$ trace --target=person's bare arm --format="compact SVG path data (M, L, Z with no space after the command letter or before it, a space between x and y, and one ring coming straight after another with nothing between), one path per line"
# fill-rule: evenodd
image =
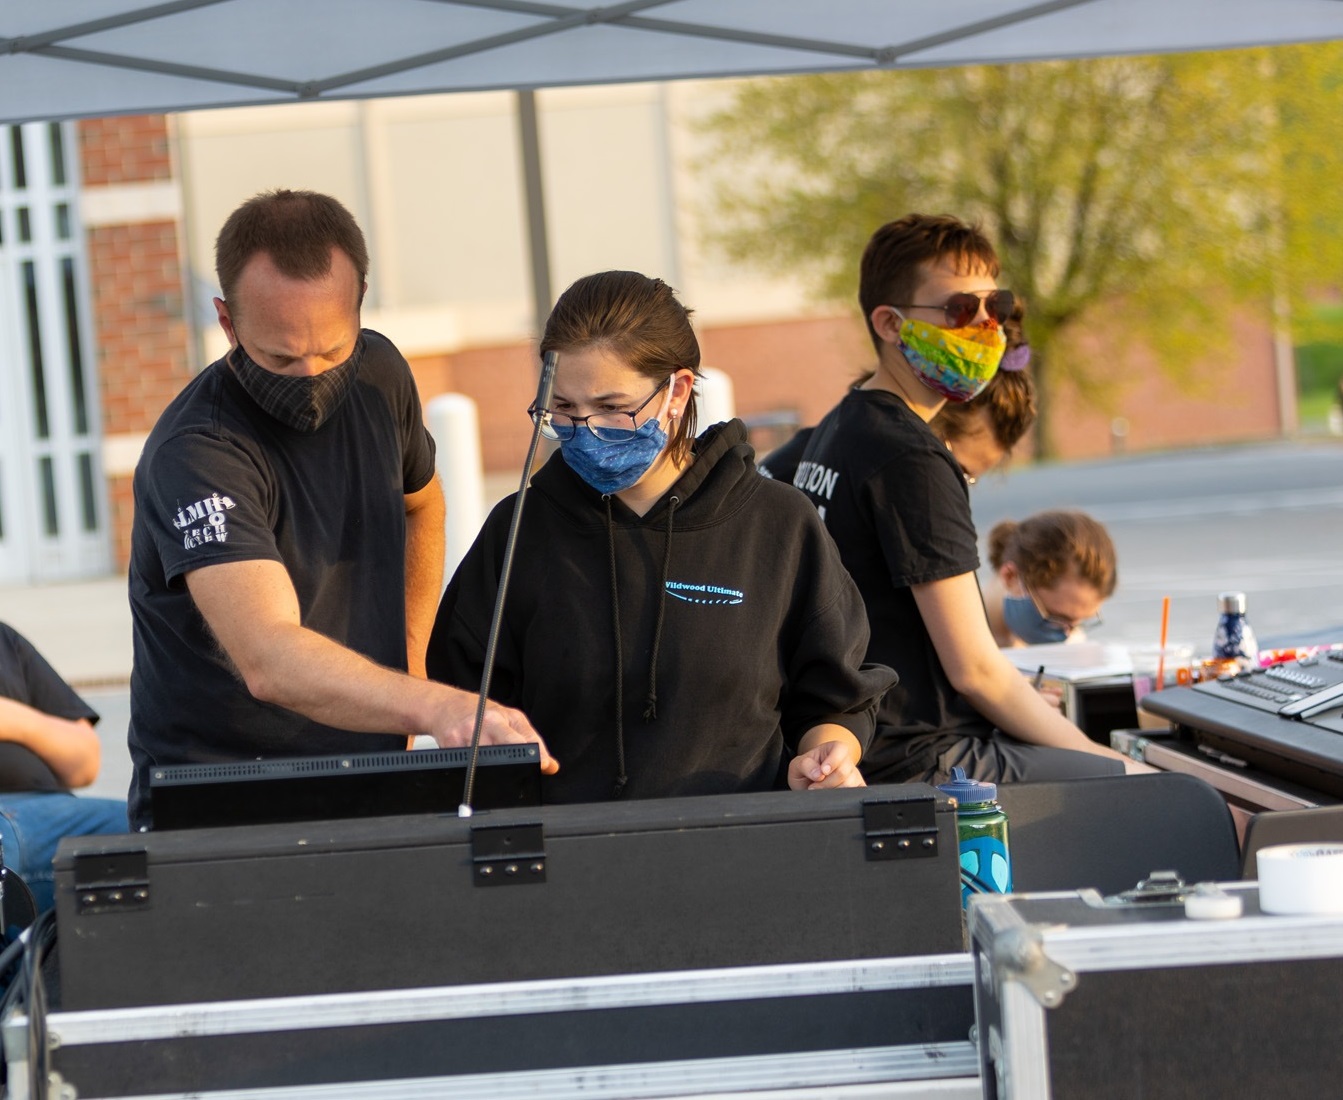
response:
M791 789L811 789L860 786L866 785L858 768L862 753L862 745L850 730L837 724L823 723L809 729L800 740L798 753L789 764L788 782Z
M444 522L445 503L439 478L436 473L421 490L405 496L406 523L405 590L408 670L414 676L425 679L425 653L442 592L445 548Z
M990 632L974 575L969 573L913 587L912 591L927 629L950 683L978 712L1007 734L1023 742L1082 751L1123 760L1120 754L1087 738L1080 729L1047 703L998 649Z
M354 731L431 736L440 747L458 747L470 742L478 696L439 683L417 679L379 665L327 637L302 626L297 598L286 569L277 561L253 560L212 565L188 573L185 580L197 607L253 697L289 709L323 724ZM543 770L549 773L558 769L542 741L521 712L489 703L482 732L482 744L537 742L541 747Z
M86 719L71 720L50 715L14 699L0 696L0 741L22 745L43 760L62 783L71 788L87 786L96 779L100 766L101 745L92 724Z

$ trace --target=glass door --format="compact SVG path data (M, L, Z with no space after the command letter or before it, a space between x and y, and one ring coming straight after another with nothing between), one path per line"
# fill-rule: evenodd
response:
M98 394L94 372L86 257L78 217L74 133L69 123L34 123L0 128L0 584L80 578L107 572L111 566L105 483L101 468Z

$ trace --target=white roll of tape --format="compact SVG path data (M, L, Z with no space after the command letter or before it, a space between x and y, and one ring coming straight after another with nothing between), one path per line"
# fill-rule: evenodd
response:
M1335 914L1343 915L1343 844L1322 842L1271 846L1260 850L1257 855L1260 909L1265 913L1314 915Z

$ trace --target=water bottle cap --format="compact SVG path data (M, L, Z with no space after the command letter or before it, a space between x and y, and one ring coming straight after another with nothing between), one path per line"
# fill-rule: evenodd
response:
M967 779L964 768L954 766L951 770L951 780L947 783L939 785L938 789L956 799L959 804L966 804L992 801L996 799L996 784Z
M1246 595L1242 592L1222 592L1218 597L1220 610L1225 613L1246 614Z

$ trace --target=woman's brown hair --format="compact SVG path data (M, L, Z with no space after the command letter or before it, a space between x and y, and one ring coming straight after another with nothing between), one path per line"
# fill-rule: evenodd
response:
M690 322L691 311L678 301L672 288L664 282L632 271L607 271L579 279L562 293L547 321L540 346L541 355L599 347L609 351L638 373L660 384L681 368L700 375L700 349ZM696 400L693 389L683 413L670 433L669 453L679 464L689 455L696 431Z
M993 526L988 537L988 557L994 571L1010 562L1016 566L1026 584L1035 588L1049 588L1073 571L1084 581L1094 586L1104 599L1112 595L1117 585L1117 563L1114 545L1104 526L1084 512L1058 510L1038 513L1019 522L1003 521Z

